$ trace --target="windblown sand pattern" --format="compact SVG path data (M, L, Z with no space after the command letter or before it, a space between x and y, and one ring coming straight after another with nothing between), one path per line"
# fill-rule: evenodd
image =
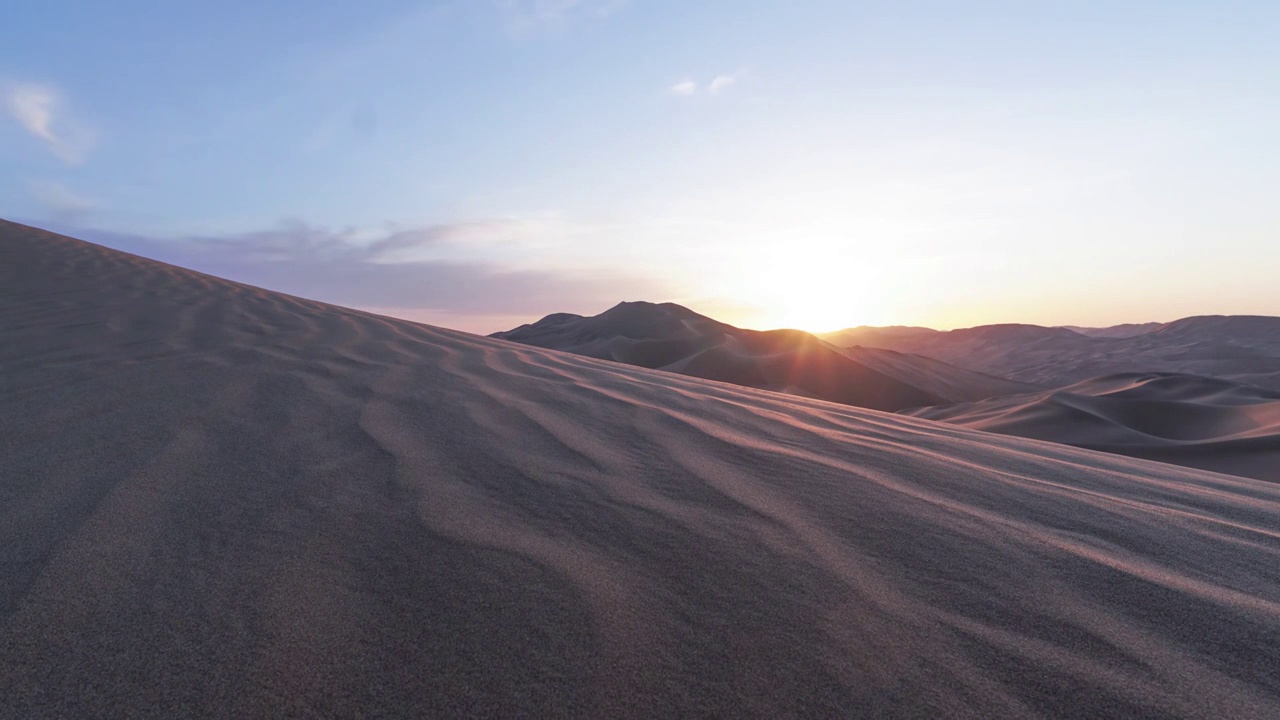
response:
M911 410L905 413L917 417L940 420L986 431L1035 438L1265 480L1280 482L1280 391L1215 378L1169 373L1127 373L1097 378L1058 390L989 399L984 401Z
M0 245L0 717L362 716L655 717L1275 717L1280 714L1280 486L687 378L392 320L254 289L13 224L2 224Z

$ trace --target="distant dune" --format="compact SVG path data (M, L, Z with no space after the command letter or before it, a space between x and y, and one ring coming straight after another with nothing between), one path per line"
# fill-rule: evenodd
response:
M779 391L858 406L891 411L943 402L964 401L1038 389L1034 386L984 375L926 358L881 350L844 351L808 333L795 330L756 331L741 329L712 319L673 303L625 302L592 318L560 312L510 331L495 333L492 337L614 361L762 389Z
M1062 326L1065 328L1086 336L1110 338L1127 338L1148 333L1164 327L1165 323L1151 322L1149 323L1134 323L1103 327Z
M980 402L906 411L909 415L959 424L986 431L1045 440L1272 481L1280 482L1280 392L1213 378L1162 373L1118 374L1090 380L1056 391L987 400Z
M1095 330L1089 336L1071 329L1012 324L983 326L944 332L885 332L893 328L853 329L837 336L845 343L918 354L975 371L1045 387L1061 387L1102 375L1130 372L1172 372L1224 378L1280 390L1280 317L1252 316L1200 316L1171 322L1135 335L1128 334L1132 328L1118 330L1119 337L1109 337L1106 331Z
M908 384L921 388L949 402L965 402L1013 394L1021 394L1043 390L1045 388L972 371L919 355L875 348L852 347L841 350L845 355L877 371Z
M0 225L0 717L459 717L1276 718L1280 712L1280 486L685 377L375 316L229 282L13 224Z
M863 346L868 348L891 347L895 343L914 337L921 337L936 334L940 331L928 328L907 326L895 326L879 327L862 326L832 332L818 334L821 338L839 347Z

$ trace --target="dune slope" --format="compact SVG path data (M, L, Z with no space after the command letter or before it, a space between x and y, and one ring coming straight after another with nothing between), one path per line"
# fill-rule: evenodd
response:
M0 235L0 717L522 716L533 717L1276 717L1280 704L1280 486L720 384L386 319L243 286L5 222Z
M1166 373L1128 373L1092 379L1057 391L998 398L979 402L910 410L905 414L963 425L984 431L1035 438L1261 479L1280 482L1280 392L1214 378Z
M877 348L849 347L841 350L844 354L877 371L911 385L925 389L932 394L952 403L974 401L995 397L1041 391L1042 387L968 370L924 356Z

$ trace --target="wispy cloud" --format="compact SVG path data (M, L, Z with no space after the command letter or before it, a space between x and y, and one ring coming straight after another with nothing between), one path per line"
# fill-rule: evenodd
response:
M543 30L562 30L578 20L606 17L625 7L631 0L493 0L501 15L505 29L513 35L526 35Z
M92 130L68 117L63 99L56 89L48 85L33 83L9 83L3 87L5 106L10 115L30 134L44 143L53 154L68 164L74 165L82 162L94 143L95 137Z
M698 86L696 82L690 79L685 79L673 85L669 88L670 92L676 95L683 96L692 96L697 92Z
M424 226L373 233L352 228L335 230L294 221L254 232L198 237L154 237L80 228L72 231L74 235L115 248L254 285L342 305L370 309L395 309L399 315L414 317L454 317L467 329L484 329L489 318L527 322L550 312L601 309L626 298L671 296L665 283L606 268L572 270L507 266L490 261L461 259L453 250L489 233L485 229L507 224L500 220ZM411 250L428 259L393 261L395 255ZM488 331L507 328L496 323Z
M497 219L450 223L375 231L350 228L335 230L296 220L285 221L272 228L238 234L195 236L182 239L192 250L214 254L226 252L233 256L258 262L295 262L306 261L383 264L412 263L459 257L470 246L483 244L492 246L519 233L526 221L511 219Z
M690 97L702 92L712 95L722 94L729 90L738 80L742 72L730 74L720 74L715 76L703 87L694 79L686 78L668 88L672 94L683 97Z
M721 74L715 77L710 83L707 90L712 94L718 94L725 91L736 82L736 75Z
M45 206L49 216L56 221L69 222L79 222L94 211L102 207L103 203L75 192L58 182L40 180L30 183L30 192L35 199Z

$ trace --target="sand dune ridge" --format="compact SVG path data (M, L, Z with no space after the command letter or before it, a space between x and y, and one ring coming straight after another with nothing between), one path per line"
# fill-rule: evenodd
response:
M383 318L243 286L5 222L0 227L0 549L0 714L18 717L368 715L595 717L1274 717L1280 710L1280 486L717 383Z

